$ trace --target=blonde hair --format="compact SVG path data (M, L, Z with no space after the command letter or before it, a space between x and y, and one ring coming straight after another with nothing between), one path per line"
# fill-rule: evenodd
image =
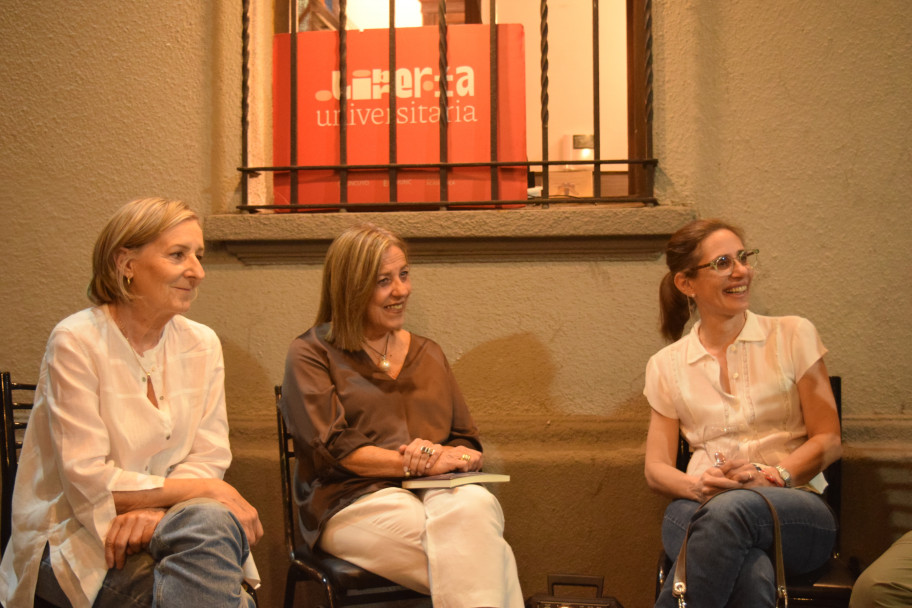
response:
M374 291L383 256L391 247L398 247L408 259L408 251L405 243L401 238L389 231L372 224L362 224L348 229L335 239L328 249L324 263L320 303L315 324L332 323L326 339L331 343L345 350L354 351L360 350L364 337L364 323L367 309Z
M123 264L117 264L118 253L123 249L134 252L157 239L161 234L188 219L199 221L199 217L183 201L151 197L133 200L117 210L107 223L99 235L94 246L92 262L92 276L87 290L89 299L97 305L108 303L127 302L134 299L124 275Z

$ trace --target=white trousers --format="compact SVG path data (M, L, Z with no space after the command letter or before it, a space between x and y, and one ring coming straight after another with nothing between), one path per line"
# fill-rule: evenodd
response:
M504 521L503 512L497 500L484 486L470 484L451 489L432 489L415 492L398 488L388 488L363 496L327 521L319 542L323 550L411 589L431 595L435 608L522 608L524 604L513 551L503 537Z

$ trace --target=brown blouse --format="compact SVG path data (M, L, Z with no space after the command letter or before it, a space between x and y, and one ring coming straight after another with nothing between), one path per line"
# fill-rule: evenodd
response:
M362 495L384 488L400 486L401 479L360 477L340 464L340 460L362 446L373 446L394 450L418 437L443 445L467 447L481 451L478 432L443 351L435 342L414 333L400 374L395 380L383 373L363 350L355 352L341 350L324 340L329 327L326 323L310 329L292 342L287 355L281 406L288 429L294 439L296 458L295 500L305 541L312 546L316 543L325 521Z

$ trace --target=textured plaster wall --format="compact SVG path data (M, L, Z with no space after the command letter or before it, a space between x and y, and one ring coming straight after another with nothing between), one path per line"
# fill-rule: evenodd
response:
M845 376L847 502L844 515L846 552L869 560L902 530L912 528L907 437L911 426L909 344L910 273L904 254L910 248L910 73L912 17L903 2L722 2L676 0L655 3L655 150L660 160L657 191L662 204L689 205L701 216L722 215L743 225L764 262L753 302L758 313L806 315L816 323L828 348L830 371ZM10 4L0 14L0 148L2 289L0 293L0 367L23 379L36 376L46 336L57 320L83 306L93 239L111 210L137 195L158 194L186 199L203 215L230 212L238 200L240 56L239 4L185 0L150 3L74 0L59 14L52 5ZM640 395L644 361L662 345L656 331L656 286L664 270L660 259L636 261L567 261L544 256L521 263L429 263L416 265L409 327L442 343L488 441L488 463L514 477L499 489L526 594L544 591L546 573L565 571L606 575L606 588L628 608L650 606L651 574L659 544L658 524L665 501L647 491L642 480L642 445L649 413ZM261 510L268 536L254 551L264 578L262 606L278 605L287 561L283 553L271 389L281 377L287 343L309 325L315 311L320 269L313 265L244 266L213 244L207 278L191 316L213 327L223 339L228 375L228 398L235 462L228 477Z

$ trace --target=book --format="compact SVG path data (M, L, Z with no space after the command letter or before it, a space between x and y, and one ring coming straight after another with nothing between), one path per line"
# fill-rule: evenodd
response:
M450 488L472 483L491 483L508 482L510 479L510 475L489 473L476 471L474 472L449 473L433 476L407 479L402 482L402 487L406 489L445 488Z

